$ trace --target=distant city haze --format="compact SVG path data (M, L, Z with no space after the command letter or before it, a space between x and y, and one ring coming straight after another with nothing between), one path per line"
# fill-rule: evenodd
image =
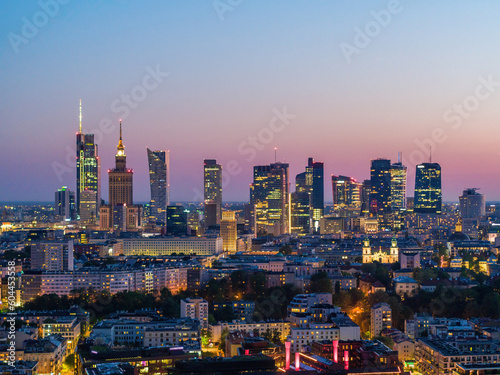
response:
M61 185L75 190L75 135L78 131L79 99L83 105L83 132L101 131L96 137L101 161L102 198L108 201L108 169L114 167L120 117L123 123L123 142L127 156L127 167L134 170L134 202L150 201L147 150L170 150L170 202L200 200L203 196L203 159L215 159L234 174L224 180L223 201L248 201L253 165L271 164L276 159L290 164L291 192L295 191L295 175L304 171L308 157L324 162L325 202L332 202L331 174L349 176L361 181L370 177L370 159L388 158L396 163L399 150L408 169L408 196L414 196L415 161L428 162L428 148L432 146L432 161L441 164L443 201L457 201L465 188L480 188L487 201L500 200L498 185L500 170L500 62L498 15L500 11L499 1L466 2L444 1L400 1L396 12L383 21L381 14L388 9L388 1L244 1L221 15L210 1L171 1L137 2L67 2L27 37L25 26L42 9L37 2L3 2L0 6L0 66L2 98L0 102L0 201L51 201ZM290 116L285 123L272 119L286 111ZM346 56L346 45L358 51ZM360 45L359 29L366 37ZM373 34L367 41L365 30Z

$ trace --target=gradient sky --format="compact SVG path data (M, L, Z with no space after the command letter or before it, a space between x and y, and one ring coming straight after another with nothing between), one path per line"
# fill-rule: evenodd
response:
M481 88L477 107L463 118L457 130L442 115L475 93L482 76L500 82L499 26L500 1L401 1L402 11L394 15L348 63L342 51L342 43L354 44L357 28L364 30L374 22L372 11L386 10L390 1L244 0L220 18L212 1L68 1L15 52L10 41L15 33L21 37L24 20L43 22L38 1L3 1L0 5L0 200L53 200L55 190L65 184L75 190L74 145L78 122L78 100L83 99L83 131L98 129L101 122L110 119L116 127L99 141L102 170L103 199L108 198L107 169L113 167L118 137L118 119L123 116L124 136L128 166L134 169L134 200L149 201L146 147L171 150L171 201L193 200L202 188L203 158L215 158L225 166L232 159L242 170L224 186L224 201L248 200L253 165L274 162L274 147L278 147L278 160L289 162L292 180L303 170L309 156L325 162L325 201L331 201L330 174L344 174L361 180L369 177L370 159L381 157L396 159L398 150L415 157L420 148L415 144L431 137L434 129L441 129L447 140L434 145L432 159L442 165L444 200L457 200L464 187L479 187L488 200L500 200L499 180L500 168L500 87L493 86L490 93ZM268 127L276 107L297 116L249 161L237 145ZM112 103L141 84L149 66L171 73L126 116L112 109ZM413 196L414 166L409 161L408 195ZM63 165L72 165L59 178L52 166Z

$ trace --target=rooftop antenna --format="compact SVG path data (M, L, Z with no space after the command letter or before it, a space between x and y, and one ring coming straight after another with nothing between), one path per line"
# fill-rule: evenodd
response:
M429 163L432 163L432 147L430 144L429 149Z
M275 154L275 164L277 161L277 147L274 148Z
M398 163L401 163L402 157L402 152L398 152Z
M82 106L81 102L82 102L80 98L79 105L79 133L82 133Z

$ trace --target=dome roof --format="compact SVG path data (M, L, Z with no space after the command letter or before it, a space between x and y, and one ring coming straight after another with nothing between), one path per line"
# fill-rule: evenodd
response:
M470 237L466 234L460 231L456 231L450 236L448 240L449 242L460 241L469 241L470 239Z

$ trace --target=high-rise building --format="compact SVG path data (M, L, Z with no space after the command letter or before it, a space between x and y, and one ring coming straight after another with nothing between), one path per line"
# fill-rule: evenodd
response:
M407 174L407 167L403 165L401 161L401 157L399 157L399 162L391 165L391 207L392 211L398 211L406 209L406 196Z
M136 230L140 223L140 206L133 206L133 170L126 167L126 156L122 139L122 124L120 119L120 132L119 141L115 158L115 168L108 170L109 182L109 206L100 208L100 214L104 215L104 218L100 218L100 225L102 229L107 229L123 231L132 230Z
M167 234L178 236L187 236L188 221L187 216L188 214L186 209L181 205L168 205L167 208Z
M198 319L202 328L208 328L208 302L201 298L190 298L181 300L180 307L180 314L181 318L188 317L192 319Z
M437 163L423 163L416 166L414 206L414 213L441 213L442 201L441 178L441 166Z
M69 189L65 186L55 192L55 214L62 220L66 221L70 221L75 219L75 193Z
M385 329L392 329L392 311L390 305L382 302L372 306L371 311L371 337L373 338L380 335L381 332Z
M371 180L368 179L363 181L362 185L361 198L361 211L362 215L367 216L370 212L370 206L371 184Z
M94 134L86 134L82 133L82 111L81 100L80 102L79 131L76 135L76 209L79 214L80 212L80 194L86 190L91 190L96 192L96 207L98 208L101 203L101 191L100 160L98 154L98 146L94 142Z
M311 194L311 208L313 229L318 230L319 224L319 220L323 217L324 209L324 162L315 162L313 158L308 158L308 164L305 169L305 171L296 176L296 192L301 193L306 192Z
M478 218L486 215L485 196L477 192L477 189L474 188L464 189L462 196L459 197L460 205L460 213L462 218Z
M169 151L151 151L148 147L147 149L149 169L151 200L150 205L151 210L150 219L157 224L162 225L166 225L166 208L169 203Z
M380 230L390 229L392 224L391 211L391 162L387 159L377 159L371 161L371 170L370 179L371 183L370 206L370 212L378 217Z
M98 211L96 203L96 192L92 190L83 190L80 195L80 220L82 224L91 225L95 224L98 216L97 213Z
M204 193L205 215L205 226L207 227L216 225L220 225L220 223L222 212L222 165L217 164L216 160L210 159L204 159Z
M289 189L288 185L289 177L289 164L278 162L270 165L254 166L253 181L250 187L250 203L255 205L255 214L257 230L261 230L276 234L288 233L289 211Z
M361 209L362 200L362 184L358 182L352 177L340 176L336 176L332 175L333 206L334 210L349 209Z
M291 217L291 221L290 228L291 233L304 234L310 233L311 227L311 195L306 192L295 192L290 194Z
M237 250L237 222L236 217L234 211L222 211L222 218L220 226L220 234L223 240L223 248L224 252L235 253Z
M74 268L74 262L73 257L74 251L73 240L69 240L68 242L37 242L33 243L31 253L31 269L34 270L59 271L72 271Z

